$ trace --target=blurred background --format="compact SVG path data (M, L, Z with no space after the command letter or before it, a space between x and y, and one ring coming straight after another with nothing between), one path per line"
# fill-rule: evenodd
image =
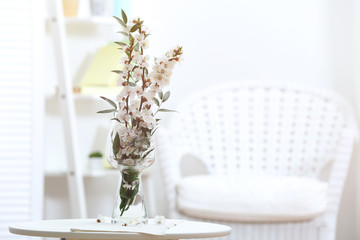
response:
M59 72L63 69L59 61L65 60L74 91L75 131L78 146L79 164L82 171L88 217L96 217L100 214L110 216L118 178L117 171L106 169L103 159L89 159L90 154L96 152L104 153L110 117L95 113L107 106L98 96L103 95L116 96L105 88L112 84L106 67L117 67L116 55L107 57L106 52L112 50L113 46L108 44L124 39L117 33L122 27L111 17L120 13L122 7L130 18L139 17L144 20L151 33L148 54L157 58L173 47L183 45L185 62L175 68L170 85L171 95L166 107L173 109L186 97L202 89L220 82L243 81L256 81L282 83L292 83L300 85L333 90L349 102L358 117L360 98L360 3L356 0L333 1L313 0L294 1L276 0L271 1L259 0L199 0L195 1L185 0L91 0L63 0L65 39L55 40L53 12L55 1L37 0L17 0L0 2L0 29L5 33L0 35L0 99L1 119L1 165L3 169L18 169L14 159L27 159L38 163L37 173L44 178L36 180L38 194L44 193L33 211L40 211L39 219L72 218L66 174L68 138L65 133L58 97L60 78ZM338 223L337 239L360 239L360 229L355 227L360 223L359 197L360 181L358 170L359 153L355 150L343 195ZM143 175L150 217L166 214L164 195L157 163ZM23 120L19 124L30 129L23 145L11 136L24 136L15 130L19 115ZM4 173L0 180L3 192L2 206L10 202L5 185L11 178ZM2 230L6 231L6 219L11 213L1 206ZM107 85L99 86L91 82L94 75L110 81ZM167 120L172 114L164 114L162 126L166 127ZM103 62L108 63L100 72L95 72ZM60 51L66 51L67 57L63 58ZM24 112L29 112L28 118L23 118ZM24 108L22 104L29 104L30 109ZM40 185L44 183L44 192Z

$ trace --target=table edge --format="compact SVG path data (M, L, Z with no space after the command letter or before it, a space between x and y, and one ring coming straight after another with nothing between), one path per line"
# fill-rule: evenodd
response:
M8 227L10 233L18 235L37 237L64 238L75 239L119 239L119 232L70 232L72 231L66 232L59 231L37 230L27 229L23 226L21 226L22 222L17 224L14 224ZM144 239L144 235L148 239L180 239L203 238L213 238L226 236L231 233L231 227L217 223L203 222L197 222L202 223L206 223L224 226L224 230L213 233L169 233L165 235L153 235L141 233L121 232L121 239L125 239L127 238L136 240L137 239ZM51 220L41 220L44 221L53 221ZM27 221L22 223L28 223Z

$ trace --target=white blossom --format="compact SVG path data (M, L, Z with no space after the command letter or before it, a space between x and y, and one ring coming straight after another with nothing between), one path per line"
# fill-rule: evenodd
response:
M135 37L136 41L140 42L139 43L143 41L144 41L145 37L146 36L142 33L138 34L136 34Z
M169 84L169 79L163 74L156 72L157 73L152 72L150 75L150 79L154 82L156 82L160 87L161 88L162 88Z
M144 49L147 49L149 47L149 43L148 39L146 39L140 42L139 41L139 45Z
M136 68L133 72L133 73L132 77L136 80L141 80L143 71L142 70L141 68Z
M127 60L128 61L129 60L127 56L125 56L120 59L120 64L125 64Z
M133 186L127 183L126 183L122 185L124 188L128 189L132 189Z
M143 58L142 57L142 56L139 52L135 51L133 51L131 57L132 57L132 61L136 62L140 60L139 59Z
M156 121L151 110L152 109L143 109L141 112L141 117L143 121L141 123L142 126L149 129L153 129L155 127L156 123Z
M144 68L145 68L149 67L149 63L148 62L150 58L148 55L140 55L142 56L138 58L137 63L139 67Z
M104 216L100 215L98 215L97 221L101 223L106 223L107 224L111 223L111 218L109 217Z
M132 159L125 159L123 162L124 164L129 165L134 165L135 163L136 162Z
M123 70L121 71L126 72L128 72L132 70L133 66L130 64L124 64Z
M133 226L142 225L142 224L141 220L137 217L135 218L133 218L129 220L128 225L129 226Z
M128 144L132 142L137 137L137 135L132 129L128 128L123 128L125 129L124 132L119 134L121 142L126 143L124 144ZM131 146L125 146L125 149L123 149L123 152L128 154L134 151Z
M151 89L146 90L148 91L143 92L142 96L148 101L152 101L152 100L155 96L157 92L156 91L152 91Z
M166 60L164 60L162 64L163 67L166 71L173 70L174 66L175 66L175 62Z
M120 53L126 53L124 52L128 51L129 47L130 46L126 45L122 47L120 51Z
M121 101L128 96L133 96L136 92L137 89L131 86L125 86L121 91L117 97L117 99Z
M162 216L156 215L155 218L155 222L156 220L157 224L164 224L166 220L164 216Z
M132 154L134 152L135 148L131 146L127 146L129 147L125 147L122 151L123 154L128 155Z
M126 122L130 121L131 118L129 114L128 114L126 109L122 108L120 108L116 114L116 118L120 120L121 122L125 122L126 120Z

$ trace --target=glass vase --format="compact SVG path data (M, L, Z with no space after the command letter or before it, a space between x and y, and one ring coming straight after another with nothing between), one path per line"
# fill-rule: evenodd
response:
M132 167L127 168L120 168L120 177L119 182L116 193L114 206L112 214L112 223L125 225L126 224L139 223L146 224L148 220L146 206L143 193L141 176L142 170Z
M115 197L115 201L112 214L112 223L124 225L141 223L146 224L148 220L146 205L143 193L141 175L143 170L148 167L151 166L155 159L153 139L149 136L132 134L129 129L123 129L127 127L115 121L112 125L108 135L106 154L107 152L107 159L111 166L118 169L120 173L120 178ZM130 132L131 135L126 135Z

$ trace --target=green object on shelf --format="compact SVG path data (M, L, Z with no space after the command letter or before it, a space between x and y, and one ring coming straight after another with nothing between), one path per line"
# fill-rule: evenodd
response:
M104 155L100 152L94 152L89 154L89 158L102 158L103 156Z
M116 88L116 83L119 75L111 71L113 70L122 68L120 61L123 55L118 49L118 45L113 42L98 49L90 65L82 78L80 82L81 93L86 95L87 94L115 94L119 92L119 88Z
M98 49L92 60L90 65L84 75L80 82L80 87L116 87L116 83L118 76L117 74L112 72L112 70L117 69L121 67L120 60L123 55L119 50L118 52L118 46L114 43L110 43Z

